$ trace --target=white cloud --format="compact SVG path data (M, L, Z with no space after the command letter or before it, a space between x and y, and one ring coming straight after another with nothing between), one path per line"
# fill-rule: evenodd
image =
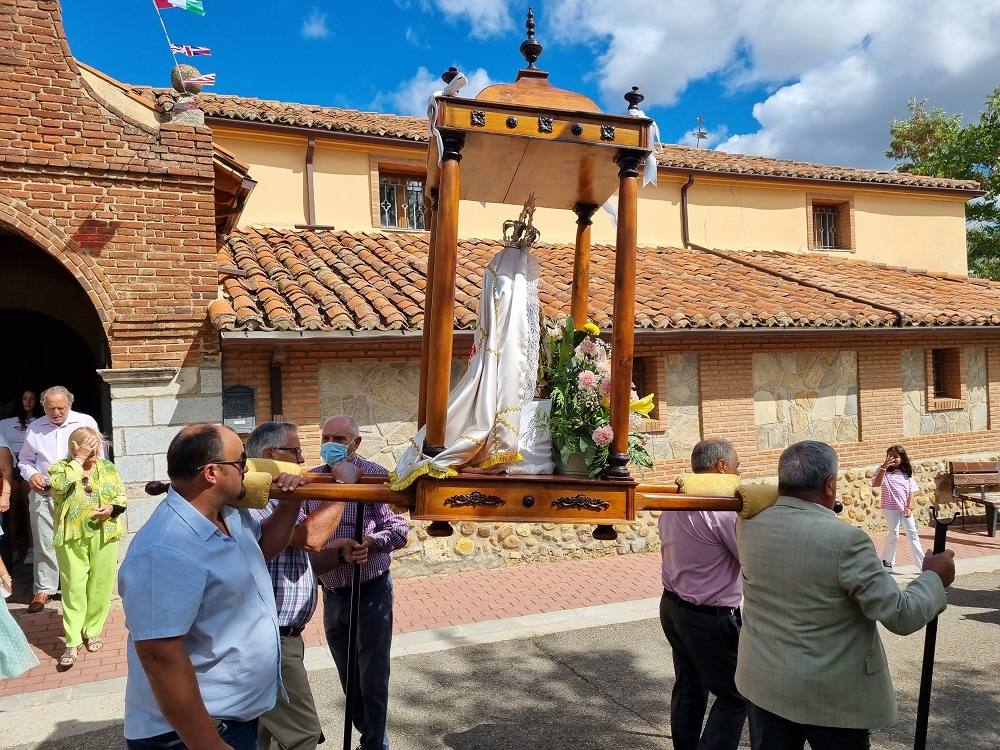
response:
M928 98L934 105L975 116L987 94L999 81L996 71L1000 69L1000 4L995 0L965 0L961 3L918 0L903 3L887 0L715 0L697 5L686 0L619 0L612 6L597 6L584 0L557 0L551 10L552 28L561 41L583 40L597 49L595 74L608 110L622 109L622 93L637 84L648 98L644 106L673 105L691 82L715 76L729 87L764 86L767 91L752 109L759 126L754 132L731 134L717 146L725 150L853 165L884 166L890 119L905 116L908 97ZM639 29L619 21L630 16L644 19Z
M322 39L329 36L329 30L327 24L327 14L314 7L303 21L301 30L301 34L304 38L311 39Z
M514 26L509 10L510 0L435 0L435 4L444 15L453 20L464 18L469 21L471 37L485 38L508 31Z
M402 82L394 91L377 93L372 105L373 109L380 111L389 111L405 115L426 116L428 98L436 91L442 90L445 85L439 76L432 75L426 67L421 66L412 78ZM459 96L472 98L492 82L487 72L481 67L470 73L465 73L469 83L460 91Z
M407 43L419 48L425 48L425 47L419 34L412 26L407 26L404 33L404 37Z

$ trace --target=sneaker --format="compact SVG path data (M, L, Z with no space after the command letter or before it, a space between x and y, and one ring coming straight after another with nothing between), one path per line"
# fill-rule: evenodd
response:
M893 567L890 563L884 560L882 562L884 568L891 571Z
M23 565L32 565L34 560L33 548L29 548L26 552L23 561Z

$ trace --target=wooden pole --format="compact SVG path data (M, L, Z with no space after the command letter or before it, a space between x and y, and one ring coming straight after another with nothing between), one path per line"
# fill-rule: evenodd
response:
M588 311L590 267L591 233L592 219L598 206L591 204L578 203L573 207L577 217L577 226L573 278L571 305L571 315L576 329L580 331L588 320Z
M454 322L454 300L456 284L461 152L464 142L464 134L444 134L442 160L439 184L439 208L435 232L434 286L431 310L428 356L429 360L426 391L426 429L423 451L426 456L435 456L444 450L447 415L447 403L450 386Z
M430 231L425 281L425 299L422 329L421 361L420 366L418 406L418 428L426 425L426 404L429 361L430 328L429 323L432 307L437 217L439 202L439 188L432 188L429 192L429 227Z
M611 425L614 435L605 476L612 479L630 479L627 456L634 342L637 229L637 204L639 168L645 158L645 153L631 150L621 150L616 160L619 166L619 178L618 219L616 245L612 350L612 362Z

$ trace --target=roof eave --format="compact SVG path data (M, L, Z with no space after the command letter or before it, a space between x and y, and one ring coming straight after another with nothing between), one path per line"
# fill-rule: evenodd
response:
M212 126L224 125L233 127L270 132L292 133L309 137L321 136L372 144L398 147L403 144L426 150L428 141L395 135L377 135L358 133L350 131L319 127L300 126L210 115L206 115L205 120L207 125Z

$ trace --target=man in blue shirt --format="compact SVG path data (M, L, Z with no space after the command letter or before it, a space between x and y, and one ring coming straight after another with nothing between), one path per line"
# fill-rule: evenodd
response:
M229 506L245 494L246 455L237 433L218 425L203 423L184 428L171 442L166 458L171 490L133 540L119 572L119 586L129 632L124 734L130 750L161 748L201 750L248 750L257 748L257 718L274 705L280 689L279 631L271 580L265 561L286 547L299 514L299 501L281 501L265 524L257 524L246 511Z

